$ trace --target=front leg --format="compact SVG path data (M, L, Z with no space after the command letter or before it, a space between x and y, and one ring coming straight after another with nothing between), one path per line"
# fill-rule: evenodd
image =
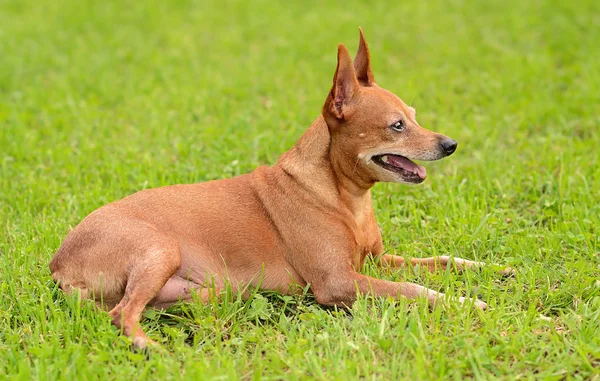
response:
M394 282L374 278L350 271L341 276L337 275L324 284L311 286L313 292L318 303L323 305L349 307L353 304L356 299L357 293L379 297L392 297L396 299L403 297L410 299L421 297L425 298L432 304L436 304L444 301L448 298L444 294L413 283L403 282ZM474 298L473 304L477 308L484 309L488 306L483 302ZM471 300L468 298L460 297L458 300L461 304Z
M409 263L413 266L419 265L426 267L428 271L433 271L441 269L444 270L450 265L454 264L459 272L468 269L473 269L485 266L484 262L471 261L460 258L447 256L437 256L439 257L419 258L411 258ZM388 266L396 268L407 266L408 263L404 257L393 255L382 255L379 263L383 266Z
M447 256L438 256L440 257L418 258L411 258L409 263L413 266L418 265L424 266L427 270L432 271L439 269L446 269L449 264L454 263L457 270L461 271L467 269L473 269L485 266L485 262L479 262L467 260L460 258L454 258ZM375 242L371 248L371 254L374 256L379 258L378 265L396 268L408 266L408 262L403 257L394 255L382 255L384 251L382 238L377 226L375 225L372 234L377 236Z
M459 272L467 269L477 269L487 265L483 262L473 261L456 257L444 256L437 256L439 257L419 258L411 258L409 263L413 266L420 265L425 267L429 271L444 270L449 266L454 265ZM379 265L396 268L408 266L406 259L400 256L392 255L383 255L380 257ZM506 267L499 271L501 274L506 276L514 274L514 270L510 267Z

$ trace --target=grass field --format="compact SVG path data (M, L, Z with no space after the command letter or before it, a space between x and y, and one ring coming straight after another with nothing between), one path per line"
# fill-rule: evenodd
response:
M350 380L355 379L600 379L600 127L600 4L595 1L485 1L369 2L183 1L136 1L2 0L0 10L0 379L286 379ZM516 267L515 277L503 279L493 267L465 273L379 270L369 262L364 272L387 279L413 281L452 295L477 296L491 306L485 313L455 306L427 308L424 303L361 298L349 312L322 308L311 298L259 293L246 302L231 294L215 304L180 304L165 312L148 311L142 327L162 346L148 355L132 351L129 343L90 302L61 294L51 281L47 264L69 230L97 207L147 187L212 180L248 172L259 165L272 164L290 147L317 116L332 82L338 41L356 51L359 25L364 28L371 50L376 80L418 109L420 124L458 139L460 148L451 158L427 165L430 178L421 186L379 184L373 189L374 203L387 250L412 258L446 254Z

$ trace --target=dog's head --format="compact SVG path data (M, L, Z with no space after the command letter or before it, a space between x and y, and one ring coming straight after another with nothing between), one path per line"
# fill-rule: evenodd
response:
M426 177L426 169L410 160L437 160L450 155L456 150L457 142L441 134L430 131L420 126L416 120L415 109L406 105L398 96L376 85L371 68L369 51L361 28L358 52L353 62L347 49L341 43L338 47L338 60L332 88L322 109L322 113L332 135L331 156L333 165L350 177L367 184L379 181L411 183L422 183Z

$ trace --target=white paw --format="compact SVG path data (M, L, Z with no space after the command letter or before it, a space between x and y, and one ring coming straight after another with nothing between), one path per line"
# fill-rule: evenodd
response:
M504 276L512 276L516 275L516 272L512 267L508 266L506 267L500 271L500 274Z
M137 337L132 338L133 349L138 350L143 350L143 349L155 347L160 346L156 342L146 337L137 336L139 337Z
M477 308L484 310L487 309L487 304L484 302L477 299L473 299L461 297L460 296L459 301L462 304L466 304L464 303L473 301L473 305L476 309Z
M462 259L460 258L454 258L454 261L458 270L473 269L481 268L481 267L485 266L485 262L480 262Z

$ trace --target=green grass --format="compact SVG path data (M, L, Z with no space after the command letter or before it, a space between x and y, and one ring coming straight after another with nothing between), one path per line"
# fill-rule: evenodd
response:
M493 1L361 2L189 1L3 1L0 9L0 379L307 379L347 380L354 379L600 379L600 153L600 4L596 1ZM260 292L246 302L230 295L221 302L180 304L166 312L148 311L142 326L163 348L148 355L131 351L130 345L89 302L65 296L52 284L47 264L69 230L95 208L144 188L217 179L248 172L260 164L271 164L292 145L317 116L331 84L338 41L355 50L361 25L370 44L376 80L418 109L420 124L458 139L460 148L451 158L427 165L430 178L420 187L380 184L374 188L374 203L387 250L410 257L446 254L516 267L514 278L503 279L491 268L462 274L380 270L369 262L364 272L387 279L413 281L452 295L478 296L491 307L484 313L454 306L429 310L423 303L361 298L349 312L319 307L310 296L290 297Z

